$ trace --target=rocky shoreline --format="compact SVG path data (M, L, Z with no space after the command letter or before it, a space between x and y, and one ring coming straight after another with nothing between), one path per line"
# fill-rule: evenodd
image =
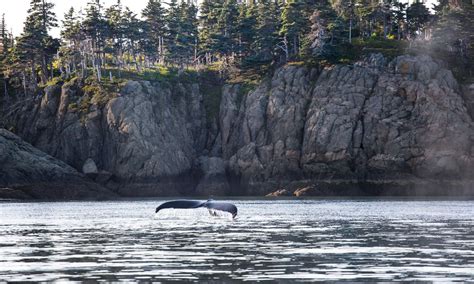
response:
M302 196L351 195L474 195L474 126L471 115L471 88L461 87L443 64L427 56L401 56L389 62L382 55L374 55L353 65L339 65L321 70L302 66L284 66L249 92L241 84L227 84L221 87L219 108L210 111L205 102L208 89L196 82L166 82L130 81L116 94L110 96L105 103L83 90L80 82L74 81L47 87L40 101L31 100L15 106L16 110L3 116L4 124L14 131L21 139L4 130L0 130L0 187L19 189L21 193L3 190L4 196L24 193L32 198L75 199L92 197L205 196L262 196L283 189L292 194L296 191Z

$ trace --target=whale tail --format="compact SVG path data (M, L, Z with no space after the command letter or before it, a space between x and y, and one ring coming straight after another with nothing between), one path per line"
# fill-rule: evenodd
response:
M226 202L219 202L211 199L206 201L186 200L179 200L169 201L162 204L156 208L155 213L157 213L161 210L166 209L192 209L199 208L203 207L208 209L209 213L213 216L217 216L216 211L220 211L227 212L232 214L232 219L236 217L238 211L236 206L234 204Z

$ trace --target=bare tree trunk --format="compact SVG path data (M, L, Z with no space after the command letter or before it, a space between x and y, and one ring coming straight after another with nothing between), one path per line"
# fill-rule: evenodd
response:
M352 43L352 32L353 20L351 15L349 23L349 43Z
M42 72L41 73L41 80L42 84L46 84L48 80L48 74L47 70L46 59L44 55L42 57L41 64L41 68Z
M32 76L32 80L35 86L36 86L37 83L36 74L35 66L34 61L31 61L31 68ZM26 83L26 74L24 77L25 81L25 85ZM26 92L25 90L25 95L26 93ZM25 89L26 90L26 86Z
M27 95L27 91L26 80L26 75L24 70L22 73L23 77L23 81L24 97L28 96Z

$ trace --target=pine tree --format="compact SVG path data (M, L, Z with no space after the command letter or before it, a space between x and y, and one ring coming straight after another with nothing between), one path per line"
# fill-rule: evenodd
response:
M346 24L346 29L348 37L348 42L352 44L352 37L354 26L355 19L356 15L355 6L355 1L353 0L333 0L332 6L341 18L345 20Z
M372 36L374 32L376 23L377 15L377 10L379 2L372 0L355 0L355 7L354 11L356 16L361 34L363 38L367 38Z
M398 0L394 0L392 4L393 5L392 10L392 14L394 19L394 23L397 31L397 36L398 40L401 40L404 36L404 27L406 20L406 9L409 3L405 3Z
M66 77L70 77L71 73L76 71L76 66L80 59L80 42L84 39L81 30L80 22L78 17L73 7L71 7L68 12L64 15L64 19L62 22L61 37L63 41L62 47L60 49L61 56L60 59L60 69L62 74L64 73L63 66L65 69Z
M156 47L157 60L163 63L164 55L164 38L166 34L166 28L165 15L166 11L162 5L160 0L149 0L147 5L142 14L145 21L145 28L148 32L148 36L150 37L151 45Z
M107 23L104 19L102 11L102 6L99 0L94 0L88 3L86 10L86 17L82 24L86 36L91 42L92 58L92 62L93 68L96 73L98 81L101 81L102 75L103 56L105 43L105 38L106 32L108 28Z
M252 46L255 40L257 35L256 30L258 11L256 5L248 5L244 3L239 6L238 29L238 50L240 59L247 57L251 55L253 51Z
M215 43L213 49L219 53L224 56L225 60L227 60L228 56L233 56L237 50L238 40L237 28L238 26L238 11L237 4L236 0L226 0L223 4L217 19L217 31L215 35Z
M223 4L222 0L203 0L201 4L200 14L199 19L200 26L199 35L199 46L201 55L204 57L204 62L208 64L213 63L213 55L215 52L215 46L219 44L217 43L219 31L217 28L218 18L218 12L222 8Z
M471 77L474 73L474 5L469 1L465 0L463 1L442 1L436 10L439 20L434 26L433 36L431 46L435 53L434 55L442 58L450 63L456 73L464 79Z
M289 44L290 48L290 55L299 55L300 49L301 39L304 33L304 26L307 24L308 18L305 18L303 12L306 7L304 1L293 0L289 0L284 7L281 16L282 25L280 33L286 40Z
M165 36L166 48L166 56L171 62L175 62L179 56L177 53L180 48L177 39L181 31L180 18L181 17L180 12L180 8L178 4L177 0L171 0L169 4L167 14L165 18L167 28Z
M181 53L181 62L185 63L190 61L195 62L197 56L198 34L198 24L197 15L198 11L197 7L193 4L189 4L183 1L180 6L181 18L180 24L181 28L180 27L181 32L177 40L180 47Z
M420 1L416 1L411 5L408 8L406 12L407 19L408 29L411 35L416 36L424 31L428 23L431 19L431 15L428 9L424 4L424 3Z
M31 0L30 6L22 35L19 40L18 46L19 52L29 58L33 82L35 83L36 79L36 65L39 65L41 69L40 75L43 85L48 79L48 63L52 58L56 44L48 34L49 29L57 26L55 15L52 11L54 4L50 3L45 0Z
M5 16L3 13L2 18L0 24L0 76L2 87L0 90L1 93L2 91L6 97L8 94L7 82L5 76L4 78L4 73L6 70L5 66L6 67L8 55L8 51L10 47L9 36L7 30L6 22L5 20Z
M9 39L8 32L5 19L5 14L3 14L2 17L0 24L0 61L3 59L5 59L7 55L9 46Z
M123 19L123 8L120 0L117 0L116 4L113 5L106 9L105 16L106 25L107 29L105 30L104 37L106 40L105 53L111 53L115 63L120 69L121 65L121 57L123 52L124 38L124 33L122 25Z
M280 25L279 19L276 16L278 9L276 3L270 0L263 0L258 3L257 34L255 42L255 47L256 55L254 58L257 62L266 63L270 63L274 59L276 47L279 38L278 36L278 32Z
M141 21L137 17L137 15L131 11L128 7L126 7L123 15L122 22L122 27L124 35L126 39L125 44L125 48L127 52L131 57L135 66L138 71L140 70L140 64L138 58L141 43L140 43L144 36L141 29Z
M310 18L311 25L311 29L308 35L309 43L308 49L310 54L319 59L332 60L338 57L338 47L344 41L343 22L331 5L324 1L322 1L315 6L315 10Z

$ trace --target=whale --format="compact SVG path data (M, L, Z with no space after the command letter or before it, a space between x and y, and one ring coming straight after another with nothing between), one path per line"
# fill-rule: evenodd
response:
M236 217L238 210L234 204L226 202L222 202L211 200L204 201L194 200L171 200L173 201L168 201L161 204L155 209L155 214L162 210L167 209L190 209L203 208L207 208L211 215L216 216L216 211L220 211L225 212L232 214L232 218Z

